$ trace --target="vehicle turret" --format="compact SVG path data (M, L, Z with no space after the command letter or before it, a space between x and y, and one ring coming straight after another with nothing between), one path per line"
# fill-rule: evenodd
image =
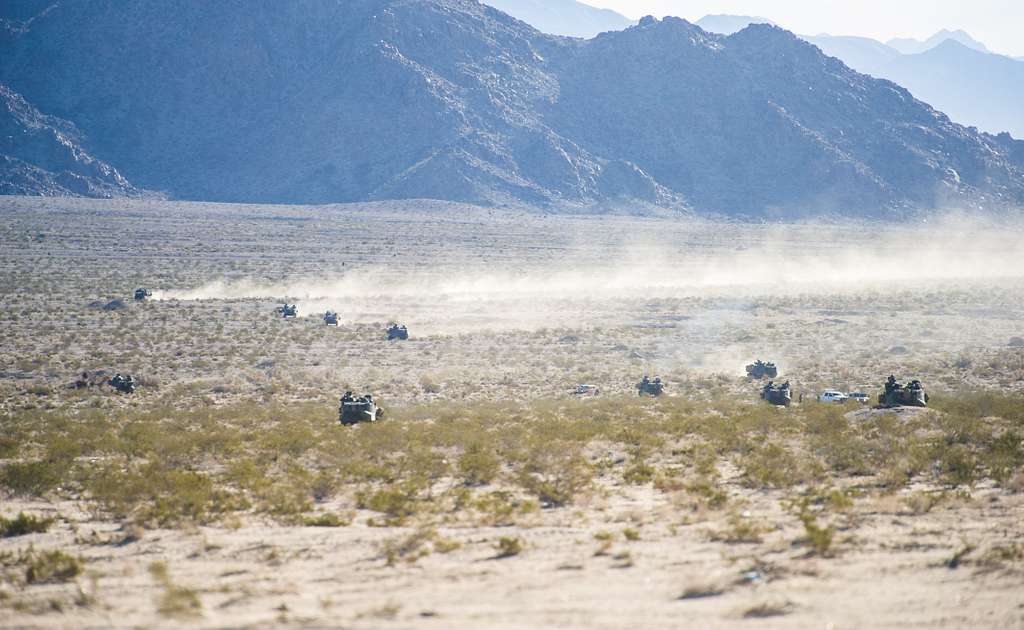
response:
M662 395L665 387L665 384L659 376L652 380L646 374L637 386L638 390L638 395L643 396L645 395L653 397L658 397Z
M359 397L355 397L349 390L341 398L339 406L339 422L344 425L353 425L365 422L374 422L383 419L384 411L382 407L378 406L370 394Z
M748 378L759 379L768 378L773 379L778 376L778 370L775 362L765 362L759 359L753 363L746 366L746 370Z

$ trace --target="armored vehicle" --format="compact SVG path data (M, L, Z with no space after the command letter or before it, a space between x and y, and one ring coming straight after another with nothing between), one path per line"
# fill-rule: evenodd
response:
M130 394L135 392L136 384L134 378L130 375L122 375L117 372L107 383L119 392L123 393Z
M640 383L638 385L638 395L642 396L646 395L654 397L661 396L664 390L665 385L660 377L651 380L648 376L644 376Z
M324 316L324 321L327 326L338 326L338 313L331 311L327 311Z
M137 288L134 293L134 299L137 301L143 301L152 296L152 292L150 290L143 288Z
M297 305L290 305L286 303L277 309L282 316L287 319L296 318L298 314Z
M406 325L390 324L387 330L388 340L408 340L408 331Z
M905 386L897 382L894 375L890 375L885 384L885 389L878 399L880 407L887 408L906 406L926 407L929 400L928 394L924 391L920 380L913 380Z
M595 386L587 384L580 384L573 390L573 395L581 397L587 397L598 396L600 392L599 388Z
M382 419L385 411L374 402L372 395L367 395L360 397L356 397L350 392L346 392L341 399L339 409L339 422L344 425L353 425L365 422L375 422Z
M789 407L792 401L792 396L790 384L788 381L780 386L776 386L773 381L769 381L763 388L761 394L761 398L772 405Z
M749 378L758 379L768 378L773 379L778 376L777 366L772 362L764 362L759 359L752 364L746 365L746 371Z

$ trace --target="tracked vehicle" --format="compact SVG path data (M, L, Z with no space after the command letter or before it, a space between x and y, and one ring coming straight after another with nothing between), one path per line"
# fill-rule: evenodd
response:
M338 313L331 311L327 311L324 316L324 321L325 325L330 326L339 326Z
M117 372L108 382L109 385L121 393L130 394L135 393L136 385L134 378L130 375L123 375Z
M764 362L759 359L752 364L746 365L746 370L748 378L759 379L767 378L772 379L778 377L778 370L776 364L772 362Z
M397 340L408 340L409 337L406 325L390 324L387 330L388 341Z
M640 383L637 384L638 391L638 395L643 396L645 395L653 397L658 397L662 395L664 390L665 385L659 376L652 380L647 376L644 376Z
M375 403L371 394L356 398L351 392L347 392L341 397L339 408L339 422L343 425L354 425L365 422L375 422L382 419L385 411Z
M134 299L137 301L143 301L153 296L151 291L145 288L137 288L134 293Z
M788 407L792 401L792 395L790 383L786 382L780 386L776 386L773 381L769 381L763 388L761 394L761 399L773 405Z
M277 312L281 314L283 318L288 319L292 319L297 317L298 313L297 305L290 305L286 303L277 309Z
M906 385L898 383L894 375L890 375L884 386L884 392L878 396L879 406L883 408L891 408L905 406L926 407L930 399L919 380L914 380Z

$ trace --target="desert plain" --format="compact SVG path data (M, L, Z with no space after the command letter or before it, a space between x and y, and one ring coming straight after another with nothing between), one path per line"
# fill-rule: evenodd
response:
M0 211L0 624L4 628L168 627L519 628L940 628L1024 628L1024 227L996 218L984 221L955 214L888 222L739 223L673 216L560 215L420 201L314 207L2 197ZM775 361L796 398L789 409L766 405L743 367L757 358ZM922 381L931 399L928 409L874 409L887 375ZM378 424L338 425L338 399L348 391L373 394L387 412ZM819 404L824 389L868 393L872 403ZM667 382L663 397L638 397L635 385L645 374ZM138 391L122 395L103 383L116 372L134 376ZM408 325L409 341L387 341L389 322ZM285 320L275 309L295 303L300 317ZM324 311L337 311L341 325L324 326ZM598 389L594 397L573 394L581 383ZM142 286L154 294L142 302L131 297Z

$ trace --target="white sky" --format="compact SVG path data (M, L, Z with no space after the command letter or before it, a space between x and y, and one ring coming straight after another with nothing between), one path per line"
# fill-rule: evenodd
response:
M682 17L692 22L708 14L752 15L766 18L794 32L807 35L826 33L834 35L860 35L884 41L896 37L911 37L922 40L942 29L963 29L995 52L1024 57L1024 0L582 0L588 4L612 9L634 19L650 14L659 17L670 15Z

